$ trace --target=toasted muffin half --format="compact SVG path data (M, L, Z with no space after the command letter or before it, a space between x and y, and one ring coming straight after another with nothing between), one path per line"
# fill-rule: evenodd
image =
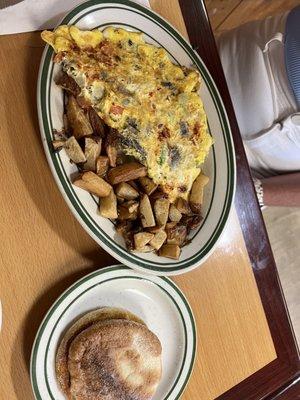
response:
M116 320L120 319L133 321L143 325L143 321L132 313L126 310L120 308L104 307L99 309L89 312L77 320L66 332L58 348L56 356L56 374L59 385L66 396L69 396L70 380L70 376L68 368L68 359L69 349L72 342L78 334L94 324L101 321L112 320Z
M162 350L160 342L156 335L149 330L145 325L132 321L121 319L103 321L93 325L77 335L70 346L68 364L70 376L70 399L75 400L150 400L154 394L161 378L162 369L161 362L161 354Z

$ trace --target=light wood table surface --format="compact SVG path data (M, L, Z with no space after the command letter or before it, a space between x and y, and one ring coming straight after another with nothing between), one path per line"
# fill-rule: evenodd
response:
M1 67L0 84L0 144L1 178L0 203L1 240L0 259L1 264L0 297L3 309L3 323L0 335L0 400L33 399L28 370L31 348L38 327L45 313L59 294L77 279L98 268L115 263L114 259L98 246L86 233L72 215L57 188L47 163L41 143L36 113L36 85L38 69L43 47L38 32L0 37L0 63ZM198 351L194 372L182 399L198 400L209 400L217 397L266 365L277 357L236 213L234 208L225 232L216 250L201 268L182 276L173 278L187 296L196 317L198 334ZM152 0L152 7L186 34L183 21L177 1Z

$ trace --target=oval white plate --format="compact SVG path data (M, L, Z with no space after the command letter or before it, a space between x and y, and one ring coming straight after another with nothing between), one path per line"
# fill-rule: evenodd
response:
M54 78L60 67L52 62L53 51L48 45L45 49L40 68L37 94L40 128L43 142L48 161L59 188L72 211L80 223L93 238L107 251L123 263L133 268L142 270L159 275L169 275L183 273L200 265L208 256L216 244L223 230L228 217L234 195L235 181L235 159L230 129L224 106L214 83L203 62L181 35L162 18L150 10L129 1L115 0L108 2L97 0L91 0L80 5L73 10L63 19L62 24L77 24L81 29L103 28L109 25L121 26L127 29L143 31L147 42L164 47L169 53L174 62L183 65L196 67L200 71L203 81L200 94L204 104L211 133L214 139L215 143L203 168L204 173L210 177L210 184L206 187L203 208L204 219L200 228L191 235L192 241L189 245L185 246L178 261L160 257L152 253L128 253L122 237L115 232L113 223L97 214L97 199L71 184L70 177L76 170L76 166L70 163L64 152L54 153L52 147L53 129L60 130L63 126L62 116L63 112L63 96L62 91L54 82Z
M190 307L185 297L178 287L168 278L141 274L121 265L117 265L99 270L90 274L76 282L58 298L45 317L39 329L33 346L30 366L32 386L36 400L66 400L58 386L55 375L55 361L56 349L63 334L71 323L87 312L103 306L122 307L132 312L144 320L150 330L156 334L161 342L163 350L162 354L163 376L153 400L172 400L179 399L187 383L192 371L196 352L196 328L194 318Z

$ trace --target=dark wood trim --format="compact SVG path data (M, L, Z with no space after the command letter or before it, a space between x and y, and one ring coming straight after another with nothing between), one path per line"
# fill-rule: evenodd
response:
M225 105L230 123L236 151L237 173L237 186L235 204L247 248L265 312L277 354L277 359L219 397L219 400L241 400L277 399L277 397L272 397L272 393L287 384L300 374L300 362L298 350L292 327L290 321L272 252L262 216L256 197L246 157L232 104L226 83L213 34L203 0L179 0L191 44L201 57L209 70L219 90Z
M281 388L265 400L300 400L300 375L294 379L290 382L288 382L285 386Z

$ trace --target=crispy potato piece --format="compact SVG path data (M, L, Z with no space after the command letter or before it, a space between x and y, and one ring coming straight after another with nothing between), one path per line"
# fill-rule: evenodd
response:
M146 228L148 232L155 234L159 232L165 228L161 226L153 226L155 227L150 227Z
M161 256L173 259L179 259L180 253L181 251L179 246L175 244L164 244L160 249L158 253L160 257Z
M190 206L193 212L198 213L200 214L201 210L201 206L203 202L203 197L204 187L208 184L209 180L209 178L203 174L201 173L200 173L193 183L191 191L189 200Z
M169 213L169 217L170 221L177 222L181 221L182 215L178 209L176 208L174 204L171 204L170 206Z
M115 194L116 192L117 196L121 197L127 200L133 200L139 197L139 192L134 189L131 185L125 182L121 182L121 183L117 185L115 189Z
M74 136L72 136L65 142L64 147L66 152L69 158L75 163L82 163L86 161L86 158L79 144Z
M141 177L139 178L139 182L141 185L145 193L149 196L157 189L158 185L154 183L152 179L146 176L145 177Z
M196 215L188 216L184 216L180 222L186 226L187 226L188 232L193 229L195 229L199 227L201 225L203 218L200 214L198 214Z
M167 236L167 243L170 244L175 244L179 246L182 246L184 243L186 239L187 235L187 227L184 225L178 225L174 227L166 230Z
M124 220L122 221L118 221L116 226L115 228L117 232L118 233L123 236L125 234L130 231L132 231L133 223L132 221L128 220Z
M137 250L144 247L147 244L153 239L154 235L148 232L142 232L134 234L134 238L135 248Z
M168 229L170 229L174 228L177 224L177 222L173 221L172 222L168 222L165 227L166 231Z
M134 236L133 232L129 231L128 232L124 232L123 236L127 250L132 251L134 251Z
M175 205L179 212L182 214L190 215L192 213L188 202L184 199L180 197L178 197L175 203Z
M150 241L149 243L155 250L159 250L164 243L167 237L167 235L165 231L161 230L162 231L157 232L154 236Z
M168 199L160 198L162 199L157 199L154 204L154 212L157 224L160 226L165 226L166 222L167 222L169 213L169 209L170 203Z
M123 182L129 181L137 178L146 175L147 171L146 167L139 163L135 162L132 163L124 164L111 169L108 173L108 178L109 182L113 185Z
M127 182L131 186L138 192L140 191L138 186L136 182L133 180L131 180Z
M83 189L89 192L90 193L100 197L107 197L112 189L111 185L110 185L100 177L93 172L91 171L87 171L89 172L85 172L78 178L73 182L74 185Z
M142 247L138 249L137 249L133 251L145 253L151 252L153 251L153 247L149 245L146 245Z
M117 200L118 204L123 204L125 201L125 199L119 196L117 196Z
M85 170L96 171L96 161L100 154L101 150L101 146L102 140L95 140L91 138L85 138L85 149L86 163L84 164L84 168Z
M116 129L111 128L106 138L105 143L105 147L106 153L109 159L109 164L112 168L116 166L117 157L118 153L117 148L117 141L118 133Z
M83 111L79 106L74 96L69 96L69 98L67 106L67 115L68 121L72 129L74 137L78 139L85 136L91 135L93 132L93 130L90 124Z
M99 214L103 217L111 219L115 219L118 218L117 205L117 201L115 193L114 193L112 189L107 197L103 197L100 199Z
M128 207L124 207L123 204L119 204L118 207L118 218L120 221L127 220L133 220L137 219L138 215L138 209L136 209L132 212L129 211Z
M150 202L148 195L144 194L141 198L140 205L140 214L142 226L145 228L147 227L151 227L155 226L155 220Z
M77 96L80 94L81 90L79 86L74 79L64 72L62 72L58 77L56 80L56 84L64 89L71 94L76 97Z
M91 125L93 130L94 134L103 138L105 137L105 130L104 123L93 107L90 107L88 111L89 119Z
M96 173L101 177L105 176L108 170L109 164L109 160L107 156L99 156L96 161Z
M155 202L158 199L163 199L161 198L167 199L168 197L169 196L160 189L155 190L151 195L150 198L151 202Z
M56 139L58 140L53 140L52 143L53 148L55 151L59 151L60 150L65 146L66 140L62 139Z
M129 200L129 201L123 203L122 206L127 208L130 214L134 212L135 211L137 211L139 206L139 202L133 200Z

